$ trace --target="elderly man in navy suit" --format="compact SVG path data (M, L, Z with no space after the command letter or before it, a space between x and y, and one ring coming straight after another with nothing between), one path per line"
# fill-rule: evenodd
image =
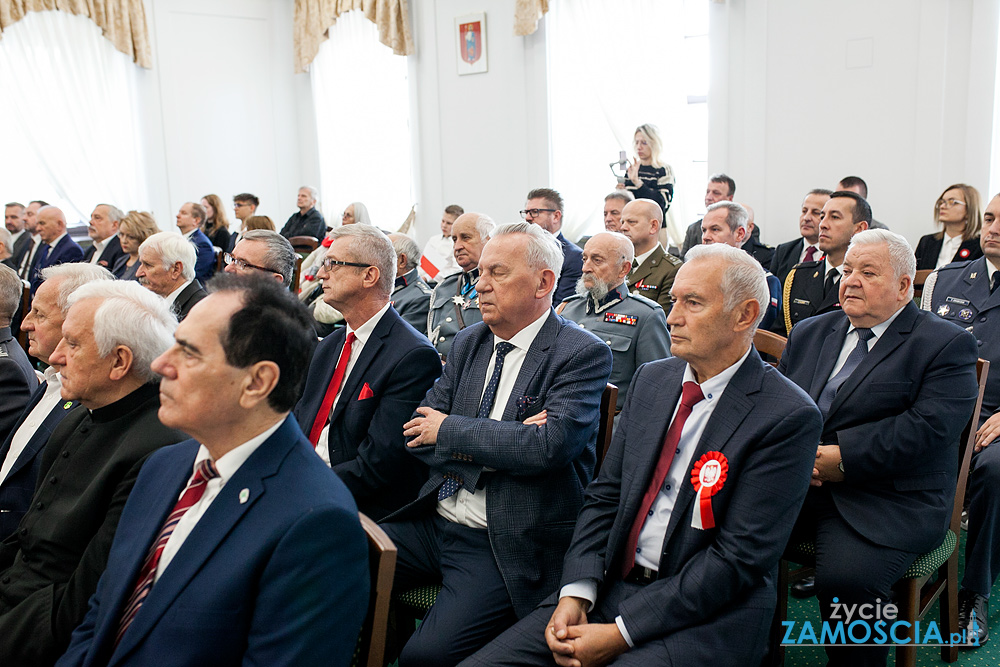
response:
M378 521L414 499L427 477L427 467L407 453L402 427L441 373L441 361L427 337L410 326L392 307L389 299L395 282L396 254L388 237L372 225L357 224L335 228L330 234L331 242L318 275L323 280L324 301L343 314L348 325L327 336L318 346L310 366L304 394L294 413L318 453L348 486L361 510Z
M541 601L558 581L560 566L586 486L593 474L600 399L612 366L611 350L599 339L552 312L552 295L564 259L557 239L537 225L521 223L499 227L481 253L477 287L483 322L462 329L455 339L442 375L404 429L411 453L430 467L430 477L420 490L419 498L383 524L399 550L395 586L398 590L438 581L444 586L431 610L400 655L400 665L452 665L474 652Z
M71 239L66 231L66 219L61 209L53 206L42 206L37 213L37 229L40 236L40 246L33 259L29 274L29 281L31 285L32 296L42 282L41 271L47 267L65 263L82 261L84 254L82 248Z
M615 437L597 479L589 486L563 566L561 588L532 613L463 665L592 665L757 665L763 655L775 602L775 574L782 550L807 492L822 424L819 412L806 394L760 360L751 343L770 298L764 272L754 258L737 248L718 244L692 247L671 288L674 304L668 317L674 358L648 363L639 369L630 387Z
M61 327L69 309L68 296L81 285L98 280L113 280L114 276L102 267L84 263L73 263L46 268L42 272L43 281L32 301L31 309L21 326L27 333L30 355L46 364L43 383L35 389L23 410L17 418L9 435L0 447L0 542L12 534L30 505L45 444L53 430L78 402L61 398L62 379L59 367L51 365L50 357L62 337Z
M835 599L844 607L890 600L891 587L918 556L939 546L947 533L956 488L959 438L977 399L976 338L956 325L917 308L912 299L916 263L913 250L902 236L885 230L867 230L853 236L844 260L838 295L843 309L805 319L793 327L778 369L815 399L824 416L822 441L816 455L813 485L793 533L793 542L814 541L816 550L815 586L824 620L830 620ZM889 645L828 647L829 665L885 665Z
M159 419L192 435L192 439L158 452L145 462L121 517L103 577L60 665L349 665L368 602L368 553L356 506L346 488L312 451L290 411L301 392L314 342L309 314L286 289L269 277L223 275L212 282L213 291L176 330L175 344L151 364L161 376Z

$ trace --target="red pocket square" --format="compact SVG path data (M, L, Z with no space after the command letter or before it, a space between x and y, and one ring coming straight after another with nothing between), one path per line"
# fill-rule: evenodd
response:
M363 386L358 398L358 400L362 400L374 397L374 394L366 381Z

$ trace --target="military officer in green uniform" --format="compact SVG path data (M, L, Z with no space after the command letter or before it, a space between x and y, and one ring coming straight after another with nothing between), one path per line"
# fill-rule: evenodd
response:
M391 298L392 305L403 319L418 331L425 334L428 317L430 299L432 290L419 276L418 266L421 258L421 252L416 242L407 235L395 233L388 235L397 257L397 266L395 282Z
M563 301L557 310L563 317L574 321L606 342L612 350L613 366L609 382L619 387L617 409L621 409L631 380L637 368L644 363L670 356L669 334L663 309L654 301L642 296L630 294L624 279L631 270L634 253L631 241L621 233L603 232L595 235L586 243L583 252L583 273L577 284L577 294Z
M478 264L482 250L495 226L494 220L484 214L469 212L458 217L452 227L452 236L454 243L454 256L462 272L447 277L437 284L431 295L426 329L428 337L445 361L456 333L467 326L482 321L475 286L479 276Z
M627 204L621 212L621 232L633 243L635 256L632 269L627 282L630 291L655 301L662 307L664 313L668 313L670 308L670 289L677 271L683 261L665 252L658 239L663 217L662 211L657 203L648 199L638 199Z

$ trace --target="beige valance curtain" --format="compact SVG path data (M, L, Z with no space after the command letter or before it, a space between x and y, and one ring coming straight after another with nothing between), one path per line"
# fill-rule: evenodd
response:
M538 21L548 10L548 0L515 0L515 10L514 31L515 35L522 36L526 36L534 33L537 29Z
M103 34L114 46L117 50L131 57L136 64L147 69L152 67L151 50L143 0L0 0L0 38L4 30L23 18L29 12L59 10L70 14L88 17L101 28Z
M304 73L317 54L322 43L329 38L329 29L341 14L354 10L361 10L367 18L377 26L381 43L391 48L396 55L413 55L414 47L410 26L407 0L296 0L294 22L295 73Z

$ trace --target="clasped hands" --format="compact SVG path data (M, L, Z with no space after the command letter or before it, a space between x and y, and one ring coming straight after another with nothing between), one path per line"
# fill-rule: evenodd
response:
M623 653L629 648L616 623L598 624L588 624L586 616L587 600L574 597L562 597L559 602L546 627L545 638L556 664L562 667L599 667L607 664Z
M844 481L844 473L840 470L839 466L842 460L839 445L820 445L817 450L815 463L812 478L810 482L811 486L821 486L825 482L839 482Z

